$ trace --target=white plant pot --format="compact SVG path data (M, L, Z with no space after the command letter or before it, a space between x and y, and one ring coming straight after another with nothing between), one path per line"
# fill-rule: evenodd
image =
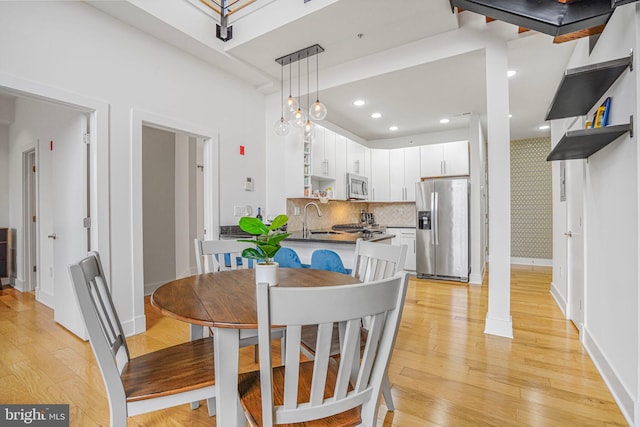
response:
M276 262L272 262L271 264L257 263L255 267L255 271L256 283L268 283L270 287L278 284L278 274L279 264Z

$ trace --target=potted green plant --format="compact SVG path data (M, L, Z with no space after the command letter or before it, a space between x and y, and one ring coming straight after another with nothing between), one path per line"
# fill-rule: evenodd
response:
M256 248L247 248L243 250L242 255L245 258L257 260L256 269L256 283L267 282L271 285L277 284L277 272L278 264L272 260L281 247L280 242L292 234L280 229L288 222L288 216L283 214L276 217L269 226L263 223L260 219L252 217L242 217L239 222L239 225L242 230L256 236L254 239L243 239L238 241L242 242L246 242L254 244Z

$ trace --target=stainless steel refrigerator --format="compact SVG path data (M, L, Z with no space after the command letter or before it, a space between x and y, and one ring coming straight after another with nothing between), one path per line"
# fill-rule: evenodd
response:
M469 181L465 178L455 178L451 179L434 179L416 182L416 209L417 213L416 232L416 273L419 278L437 278L463 281L468 282L470 273L469 230Z

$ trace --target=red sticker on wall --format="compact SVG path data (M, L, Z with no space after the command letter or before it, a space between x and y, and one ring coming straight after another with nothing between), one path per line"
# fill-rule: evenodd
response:
M54 150L53 149L53 142L54 141L50 140L50 151Z
M240 151L240 155L244 155L245 153L245 148L242 144L240 147L239 153Z

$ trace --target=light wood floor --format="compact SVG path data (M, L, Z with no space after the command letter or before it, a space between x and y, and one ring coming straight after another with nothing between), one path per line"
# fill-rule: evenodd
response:
M564 319L549 293L551 269L539 267L513 267L512 272L511 310L514 330L513 340L483 334L487 303L487 285L477 287L461 284L412 279L390 370L392 390L397 408L395 412L387 412L383 404L379 416L379 426L601 426L628 425L590 359L578 341L578 332L572 324ZM80 341L53 321L53 311L34 301L34 296L6 289L0 297L0 403L70 403L71 426L108 425L108 406L101 377L88 344ZM159 315L147 304L147 332L130 338L129 342L133 356L189 339L187 325ZM129 426L215 425L215 419L207 416L205 406L193 411L185 406L129 418ZM242 349L241 369L253 369L252 348Z

